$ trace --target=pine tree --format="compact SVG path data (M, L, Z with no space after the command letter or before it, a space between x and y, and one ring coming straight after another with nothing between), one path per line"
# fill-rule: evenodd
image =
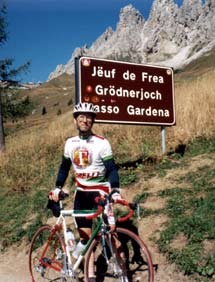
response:
M22 72L24 72L28 71L30 64L30 62L26 62L26 63L17 68L13 68L13 64L14 60L10 58L5 58L7 59L0 59L0 152L4 150L5 148L5 139L4 130L3 119L2 100L2 96L10 86L19 84L18 83L18 81L14 79ZM6 43L8 39L7 26L8 28L7 17L7 12L6 5L4 2L0 7L0 47Z

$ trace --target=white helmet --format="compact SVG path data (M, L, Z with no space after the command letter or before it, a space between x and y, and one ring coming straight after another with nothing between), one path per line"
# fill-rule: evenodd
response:
M92 103L87 103L83 102L85 103L80 103L74 106L73 115L75 119L79 114L85 113L92 114L93 118L97 117L96 116L97 111L95 107Z

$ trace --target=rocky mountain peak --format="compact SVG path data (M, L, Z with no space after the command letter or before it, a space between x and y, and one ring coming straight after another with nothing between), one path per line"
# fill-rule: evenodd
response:
M180 11L179 16L182 20L186 22L187 25L191 25L197 21L201 15L203 10L203 8L201 0L184 0L184 1L181 7Z
M177 13L178 7L173 0L154 0L151 10L149 18L149 20L155 21L155 20L160 18L164 20L165 17L167 17L166 21Z
M139 26L139 24L142 28L144 21L144 19L140 12L136 9L130 4L131 5L126 6L120 10L119 21L117 28L128 26L129 23L129 26Z
M74 58L81 55L89 56L106 59L129 61L135 63L150 63L176 68L174 69L182 68L193 60L201 56L215 46L215 0L206 0L204 5L201 0L184 0L180 7L172 0L154 0L149 17L146 21L141 13L135 8L131 4L121 8L119 15L119 22L117 23L115 32L110 26L104 32L89 48L85 46L75 49L70 59L67 64L57 66L55 71L50 74L48 80L58 76L65 72L69 74L74 73Z

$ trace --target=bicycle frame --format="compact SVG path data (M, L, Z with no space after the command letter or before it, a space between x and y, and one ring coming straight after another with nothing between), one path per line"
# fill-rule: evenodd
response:
M60 216L58 217L56 222L53 227L53 231L52 233L42 254L43 257L52 239L52 234L55 234L54 233L56 229L58 230L62 229L63 231L64 241L65 245L66 257L68 261L68 265L66 261L64 263L64 272L67 273L70 269L72 272L76 272L86 253L87 252L90 245L101 229L101 227L103 223L102 215L101 215L97 218L97 222L96 226L93 230L91 236L86 245L84 249L79 256L76 261L74 265L72 267L72 262L71 255L69 249L67 234L67 228L66 217L68 216L72 216L73 218L78 217L84 217L89 216L95 213L95 210L65 210L62 209L60 212ZM47 264L46 266L50 267L58 271L59 269L56 268Z
M132 242L136 242L139 249L139 254L142 250L146 263L140 264L148 266L141 271L146 271L147 282L153 282L153 267L150 255L144 243L133 233L125 229L116 227L116 231L112 231L107 219L107 211L105 207L112 204L108 201L102 199L101 202L97 201L98 205L98 210L64 210L62 206L62 202L60 202L60 215L53 226L46 225L39 228L32 240L30 250L29 263L32 282L36 282L41 281L39 277L43 277L46 279L53 279L52 273L58 279L58 273L61 275L62 281L78 281L80 272L79 266L85 257L84 270L84 277L87 282L88 278L92 255L96 255L95 262L100 257L99 254L103 254L104 259L108 268L108 275L112 275L111 277L118 279L124 279L120 282L128 281L124 255L128 253L128 250L130 255L130 247L125 246L125 252L121 250L121 246L124 246L118 238L126 237L125 242L129 242L134 246ZM67 227L68 223L65 217L84 217L88 219L96 218L96 223L93 227L91 236L78 258L73 260L70 247L68 243ZM126 216L118 218L118 222L124 221L131 217L134 212L129 203L124 200L116 202L117 203L127 206L130 211ZM34 245L37 246L36 242L40 242L40 234L46 234L48 235L42 243L41 248L38 252L38 256L32 255L34 251ZM142 269L139 263L137 264L135 270ZM131 256L134 255L131 248ZM120 246L120 252L117 251ZM35 253L37 255L37 248ZM35 274L32 273L34 269ZM34 278L38 276L39 278Z

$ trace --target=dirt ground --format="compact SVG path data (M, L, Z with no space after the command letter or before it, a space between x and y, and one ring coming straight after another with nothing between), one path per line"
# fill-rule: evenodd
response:
M169 264L163 255L158 251L157 247L151 239L154 236L162 229L166 219L164 216L156 215L144 218L141 218L138 223L138 227L140 236L147 245L152 255L153 263L158 265L158 269L155 275L155 282L190 282L192 281L177 270L174 264ZM20 247L14 246L0 256L0 282L30 282L28 267L28 246L23 242ZM145 207L149 207L152 209L162 208L165 203L163 199L156 196L157 192L163 189L167 189L174 186L174 177L187 173L188 168L183 169L178 169L170 170L165 177L161 178L154 177L146 182L143 180L127 189L123 189L124 197L128 200L132 200L134 195L141 191L141 185L148 187L148 191L151 195L143 205ZM213 160L199 157L193 159L191 163L190 171L210 163Z

